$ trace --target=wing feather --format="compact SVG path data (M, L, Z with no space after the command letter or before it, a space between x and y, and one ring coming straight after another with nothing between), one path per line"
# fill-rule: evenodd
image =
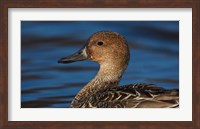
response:
M178 89L168 90L158 86L151 84L147 84L141 83L143 84L133 84L119 87L115 87L99 91L89 97L87 101L84 105L84 107L89 107L108 108L151 108L170 107L178 107L179 105L179 93Z

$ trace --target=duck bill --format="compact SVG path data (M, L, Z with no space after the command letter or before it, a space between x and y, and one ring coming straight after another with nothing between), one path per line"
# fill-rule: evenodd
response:
M73 62L87 60L88 58L88 54L87 56L86 49L84 48L75 53L69 56L62 58L59 60L58 59L58 63L72 63Z

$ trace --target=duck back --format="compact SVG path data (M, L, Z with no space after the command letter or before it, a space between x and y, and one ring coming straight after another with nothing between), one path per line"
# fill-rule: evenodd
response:
M148 84L143 83L139 84L133 84L122 86L118 86L110 88L105 89L98 91L90 96L81 100L75 104L75 103L71 106L79 108L81 107L84 108L169 108L178 107L179 105L179 90L177 89L172 89L170 90L159 87L153 84Z

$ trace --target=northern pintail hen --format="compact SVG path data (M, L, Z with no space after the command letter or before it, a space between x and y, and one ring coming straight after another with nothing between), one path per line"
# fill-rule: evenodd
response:
M130 56L129 52L129 48L125 38L118 33L114 32L106 31L101 31L93 34L88 40L85 46L80 50L76 53L64 58L62 58L57 62L62 63L69 63L77 61L90 60L94 61L100 64L100 68L96 76L87 84L83 88L75 97L71 103L71 107L76 108L154 108L175 107L179 107L179 90L177 89L170 90L157 86L153 84L147 84L143 83L139 84L131 84L123 86L117 86L128 64Z

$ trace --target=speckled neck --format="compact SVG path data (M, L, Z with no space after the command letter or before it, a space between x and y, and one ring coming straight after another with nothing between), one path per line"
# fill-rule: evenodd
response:
M123 65L123 67L120 65L112 65L102 64L100 67L99 71L95 77L96 78L92 79L89 83L85 85L83 89L77 94L72 102L72 105L75 102L81 101L100 90L101 90L112 87L117 86L121 78L123 73L127 66L128 65Z

